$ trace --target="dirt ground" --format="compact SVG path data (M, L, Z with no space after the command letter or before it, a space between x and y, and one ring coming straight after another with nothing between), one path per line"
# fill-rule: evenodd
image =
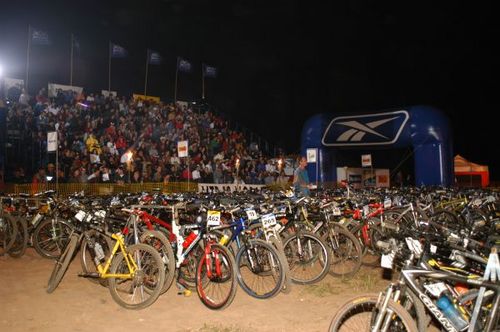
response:
M124 309L115 303L111 297L107 288L99 286L77 276L81 269L78 257L75 258L58 288L51 294L47 294L45 290L48 279L53 267L53 261L41 258L33 249L28 249L25 255L17 260L6 256L0 257L0 331L173 331L226 332L267 331L327 331L331 319L335 312L346 299L354 295L369 292L376 292L386 286L389 281L381 279L381 270L363 267L353 279L347 281L328 276L321 282L315 285L303 286L295 285L291 293L287 295L281 294L269 300L256 300L239 289L233 303L227 308L221 311L210 311L200 301L195 292L189 297L178 295L175 285L148 308L138 311Z

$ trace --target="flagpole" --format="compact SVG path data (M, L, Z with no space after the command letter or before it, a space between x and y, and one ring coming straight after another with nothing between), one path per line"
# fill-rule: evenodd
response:
M108 70L108 93L110 96L111 92L111 59L111 43L109 43L109 48L108 46L109 52Z
M32 39L31 32L31 27L32 26L28 25L28 35L27 54L26 73L26 78L25 85L26 93L28 93L29 71L29 63L30 55L31 37Z
M176 103L177 97L177 88L178 72L179 62L179 58L177 58L176 73L175 78L175 82L174 99L174 104Z
M205 91L204 76L204 68L205 70L204 66L206 65L202 64L202 99L205 99Z
M74 48L73 50L74 42L74 38L72 33L71 35L71 47L70 70L70 84L72 87L73 83L73 54Z
M147 87L148 75L149 59L150 54L149 53L149 49L147 50L146 65L145 78L144 95L147 96Z

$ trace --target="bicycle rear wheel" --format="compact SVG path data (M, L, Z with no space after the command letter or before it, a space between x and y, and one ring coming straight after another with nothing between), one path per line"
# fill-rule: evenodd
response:
M299 284L312 284L321 281L326 275L330 268L330 258L329 251L326 244L316 235L306 231L289 235L283 242L284 252L288 262L290 270L290 276L293 282Z
M196 273L196 287L198 295L203 304L210 309L217 310L222 309L231 304L235 296L237 288L237 274L235 261L232 255L227 248L215 243L210 244L206 244L210 247L208 255L204 253L198 263Z
M332 258L329 273L335 277L342 277L347 278L351 277L358 272L361 266L363 256L361 246L358 239L351 233L347 230L340 226L329 225L326 232L322 237L323 241L328 244L331 250Z
M151 246L156 249L159 253L161 257L164 264L165 272L165 279L163 287L162 286L161 294L165 293L169 289L172 284L173 280L175 276L175 260L173 251L170 243L163 233L156 231L150 231L148 230L143 233L140 238L141 243L145 243Z
M355 331L359 332L370 331L374 325L376 317L379 312L377 307L378 295L364 295L355 297L346 302L336 313L331 322L329 329L330 332L348 332ZM402 306L393 301L389 301L387 309L391 315L389 322L388 331L400 331L417 332L418 330L412 318Z
M14 218L10 214L4 213L0 208L0 256L1 256L8 252L14 243L17 235L17 224Z
M28 237L27 222L25 217L17 216L15 217L17 225L17 233L14 242L8 252L9 256L16 258L23 256L26 250L28 241Z
M79 238L78 234L72 234L68 243L66 247L59 258L56 262L51 275L49 279L47 289L47 293L51 293L57 288L65 273L74 255L77 245Z
M86 237L84 237L81 244L80 255L80 260L83 274L94 273L99 273L95 262L95 251L93 247L94 243L90 244ZM90 240L101 245L106 260L108 258L112 250L114 245L112 239L108 236L95 230L91 230L86 233ZM109 280L102 278L85 278L94 283L98 283L106 287Z
M151 246L144 244L136 244L127 247L126 252L137 265L137 269L131 278L108 278L108 286L111 295L115 302L124 308L137 310L146 308L155 302L159 296L164 285L165 271L163 262L159 253ZM127 262L122 253L118 253L113 259L111 265L109 274L126 274L130 273Z
M285 279L285 272L282 261L282 257L273 246L261 240L249 240L248 246L246 245L241 246L235 258L236 262L237 274L238 282L245 292L251 296L260 299L270 298L276 295L283 287Z

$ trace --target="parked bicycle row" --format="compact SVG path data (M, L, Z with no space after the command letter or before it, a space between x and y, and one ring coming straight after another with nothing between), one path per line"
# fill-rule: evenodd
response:
M236 293L238 284L250 296L263 299L290 292L294 284L311 284L322 280L329 272L332 276L348 278L356 274L362 264L378 265L383 250L377 244L388 237L407 231L417 232L436 224L449 230L454 237L483 242L484 252L498 241L499 224L496 193L486 192L458 192L422 189L354 191L347 189L318 191L315 197L295 197L292 192L264 192L192 194L167 195L159 193L124 194L111 197L87 197L81 194L62 199L55 198L53 192L46 192L35 197L24 195L2 198L3 207L0 217L1 254L20 257L29 243L43 257L57 259L47 287L49 293L56 289L78 249L83 273L79 276L108 287L115 302L126 308L139 309L149 306L175 283L180 292L196 291L203 304L212 309L221 309L230 305Z

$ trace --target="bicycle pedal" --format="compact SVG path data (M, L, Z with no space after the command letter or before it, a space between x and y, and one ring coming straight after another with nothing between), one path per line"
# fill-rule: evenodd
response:
M89 278L100 278L100 277L99 273L95 272L90 272L88 273L80 273L79 272L78 277Z
M192 295L192 291L188 289L184 289L186 290L178 291L178 295L184 295L186 297L190 297Z

